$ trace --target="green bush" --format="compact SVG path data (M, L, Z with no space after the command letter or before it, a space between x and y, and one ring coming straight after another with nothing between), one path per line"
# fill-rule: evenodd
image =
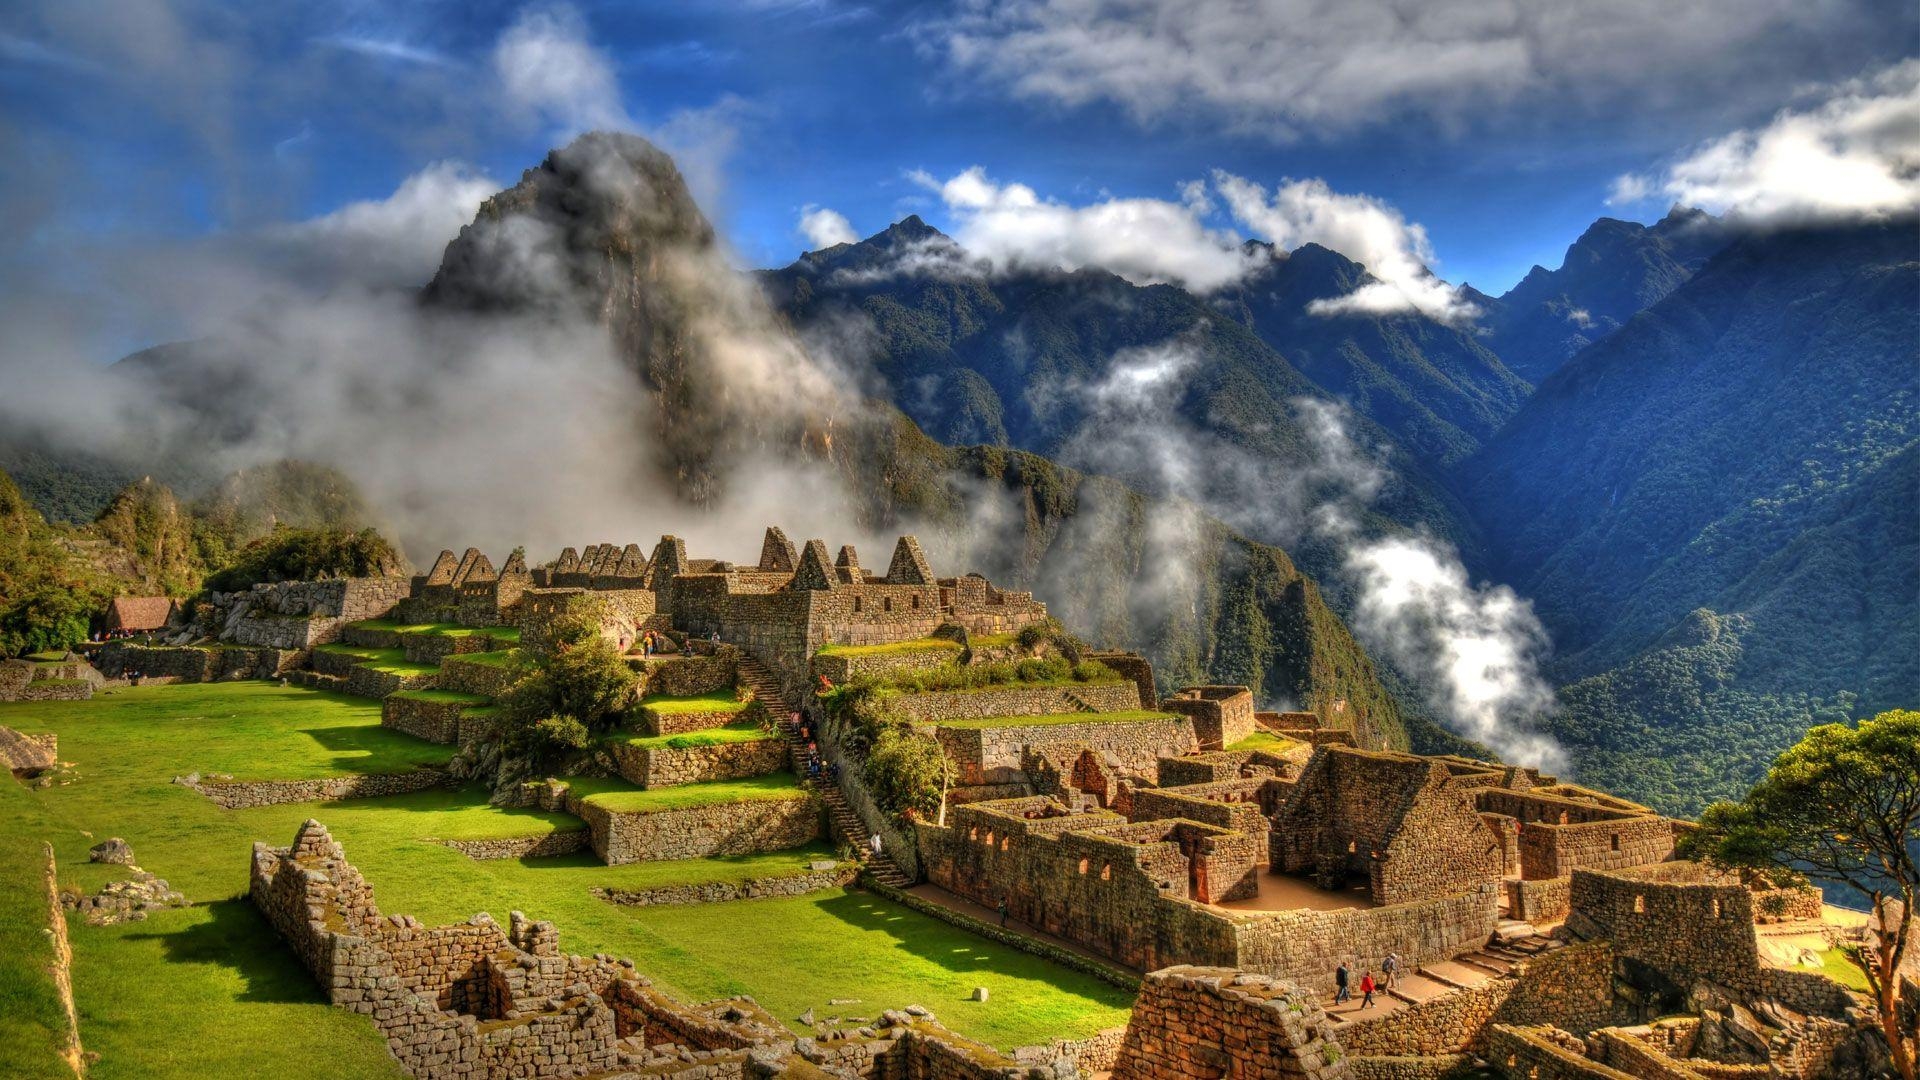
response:
M561 753L583 749L591 742L591 736L586 726L574 717L557 715L539 720L532 729L536 742L543 748L554 753Z
M14 656L43 651L63 652L74 644L85 641L89 633L91 606L87 598L72 590L55 585L43 585L0 607L0 656Z
M229 592L247 589L258 583L307 580L331 577L362 577L398 574L406 564L392 544L372 527L355 531L331 528L295 528L283 526L241 548L231 564L204 579L204 587L210 591Z
M950 765L938 744L932 739L915 733L909 726L896 724L885 727L874 742L862 768L862 776L875 800L882 810L903 821L915 816L930 818L937 814L949 775Z

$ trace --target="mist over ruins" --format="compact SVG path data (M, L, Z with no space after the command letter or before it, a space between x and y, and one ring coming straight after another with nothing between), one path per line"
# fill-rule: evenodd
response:
M1536 4L1523 10L982 0L940 6L773 0L686 6L257 7L171 0L87 9L30 0L0 19L0 199L19 241L0 261L0 906L0 1077L692 1080L1916 1080L1920 946L1906 919L1920 886L1920 229L1913 12L1879 4Z

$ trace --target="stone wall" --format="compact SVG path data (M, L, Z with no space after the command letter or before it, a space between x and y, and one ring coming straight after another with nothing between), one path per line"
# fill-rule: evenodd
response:
M351 668L346 678L344 692L351 695L380 701L390 694L403 691L441 688L440 672L432 670L401 672L381 670L360 663Z
M1133 792L1129 817L1134 820L1181 818L1202 822L1248 835L1255 842L1258 865L1267 865L1269 821L1262 807L1261 791L1271 781L1262 778L1228 780L1179 788L1140 789Z
M1666 861L1672 856L1675 843L1672 826L1665 818L1649 816L1564 824L1542 822L1522 823L1518 843L1522 877L1536 879L1568 877L1574 869L1619 869Z
M503 695L520 673L520 669L514 664L493 663L452 656L442 663L435 688L496 698Z
M957 784L972 785L1019 782L1026 779L1024 765L1028 752L1055 759L1072 758L1085 748L1113 758L1123 770L1151 774L1160 758L1190 752L1197 744L1190 719L1181 717L1133 722L1102 722L1096 714L1090 714L1088 723L981 727L938 727L933 734L958 773Z
M1484 1052L1490 1023L1548 1024L1581 1033L1617 1019L1613 993L1613 953L1604 942L1570 946L1550 951L1516 966L1513 972L1467 989L1458 989L1378 1015L1352 1014L1339 1030L1342 1044L1354 1055L1383 1056L1425 1056Z
M1180 757L1164 757L1155 764L1160 787L1175 787L1231 780L1251 776L1293 777L1296 771L1293 762L1265 750L1207 752Z
M684 656L659 656L646 660L642 669L643 680L641 691L643 695L690 696L704 694L733 687L736 681L737 651L728 646L723 646L723 652L716 655Z
M744 710L736 709L691 712L678 710L670 711L660 710L648 705L642 705L638 715L639 727L645 734L653 736L666 736L691 733L721 727L742 718Z
M1191 719L1202 750L1221 750L1250 736L1256 730L1253 695L1248 688L1240 686L1198 686L1184 689L1162 699L1160 707L1166 711L1187 716Z
M812 674L817 677L825 676L833 685L842 685L861 678L878 678L903 672L927 670L955 663L959 658L962 647L956 642L939 641L922 648L868 654L816 653L810 663Z
M1265 915L1236 924L1237 968L1274 975L1313 989L1332 992L1334 971L1342 961L1372 963L1394 951L1400 953L1409 969L1455 956L1485 944L1498 924L1496 888L1491 882L1464 893L1368 909L1298 910Z
M236 678L266 678L280 675L297 667L302 655L296 652L266 648L194 646L177 647L140 645L129 642L110 642L91 652L94 667L109 678L134 678L194 682Z
M1137 688L1132 682L1074 683L1059 685L1009 684L980 689L899 693L887 703L908 720L928 724L959 720L972 720L1079 712L1115 712L1137 710L1141 707Z
M409 592L409 580L400 576L259 584L247 593L211 595L210 604L221 620L216 632L222 640L241 645L305 652L316 645L337 640L347 623L386 616Z
M1351 1075L1346 1053L1335 1037L1334 1026L1313 996L1284 982L1228 969L1181 966L1151 973L1146 979L1134 1009L1113 1074L1115 1080L1185 1080L1204 1077L1229 1077L1259 1080L1306 1078L1313 1080L1341 1080Z
M610 746L621 776L642 788L659 788L707 781L741 779L779 772L789 766L788 746L779 736L771 736L753 741L683 748L660 747L644 748L615 743Z
M475 860L493 860L546 857L575 853L590 847L590 837L587 829L569 829L540 836L457 840L438 840L440 844L458 851Z
M23 773L36 772L53 767L58 762L58 737L56 733L26 734L0 725L0 770Z
M1586 1058L1581 1050L1556 1041L1551 1028L1496 1024L1489 1032L1487 1056L1490 1065L1502 1076L1512 1080L1640 1080L1630 1074Z
M788 849L819 839L824 833L819 800L796 788L792 798L768 799L650 812L610 811L582 798L567 797L567 810L586 822L592 834L592 849L609 866L642 861L696 858L717 855L741 855Z
M1505 883L1509 905L1509 917L1519 920L1539 924L1551 923L1564 919L1569 910L1571 894L1571 877L1540 880L1509 879Z
M422 768L408 773L370 774L323 779L267 781L207 780L179 781L227 809L243 809L262 806L376 797L409 793L445 786L456 786L459 782L441 769Z
M431 742L450 745L466 745L480 734L479 727L491 727L490 721L481 726L469 721L465 715L467 711L481 706L471 702L439 700L396 694L381 699L382 726Z
M737 900L801 896L826 889L850 885L858 877L859 863L828 860L824 868L793 874L773 875L736 881L699 882L646 889L596 887L591 891L600 899L623 906L649 906L728 902Z

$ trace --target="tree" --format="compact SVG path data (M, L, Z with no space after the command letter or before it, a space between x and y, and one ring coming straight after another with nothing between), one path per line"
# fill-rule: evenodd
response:
M549 760L588 746L589 738L615 727L631 704L639 679L617 647L599 632L604 621L611 617L611 610L599 597L575 596L561 613L524 638L519 660L524 671L500 698L508 747L530 751L539 760Z
M934 739L914 733L907 725L893 725L884 729L875 741L862 769L862 775L880 806L902 821L911 814L930 818L939 812L950 780L950 763Z
M1717 802L1703 814L1699 832L1687 838L1681 851L1719 866L1806 877L1851 887L1870 897L1878 934L1872 945L1848 953L1864 973L1876 1001L1895 1067L1906 1080L1915 1080L1915 1035L1902 1029L1900 969L1913 937L1911 916L1920 881L1920 712L1898 710L1883 713L1852 728L1837 723L1817 727L1777 758L1767 774L1740 803Z

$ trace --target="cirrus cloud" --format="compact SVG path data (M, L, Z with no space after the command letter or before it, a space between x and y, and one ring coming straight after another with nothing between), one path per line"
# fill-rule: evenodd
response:
M1078 106L1109 101L1144 123L1202 111L1241 128L1283 137L1350 128L1407 113L1456 122L1520 100L1605 99L1632 94L1684 104L1693 88L1724 90L1731 81L1768 91L1815 76L1835 40L1874 40L1874 0L1808 4L1792 0L1700 0L1680 6L1655 0L1514 0L1496 5L1467 0L1409 3L1403 0L970 0L957 16L923 23L916 34L924 49L1018 97ZM1770 63L1753 65L1749 50L1763 48Z

